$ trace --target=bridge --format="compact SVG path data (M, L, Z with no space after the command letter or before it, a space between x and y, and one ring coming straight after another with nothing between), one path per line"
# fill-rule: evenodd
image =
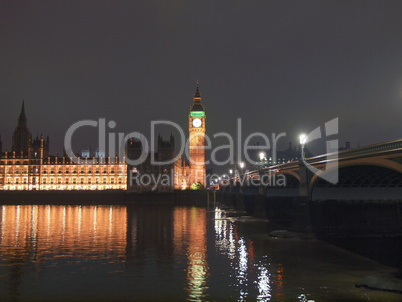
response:
M395 237L402 238L402 139L396 140L344 151L325 154L297 161L248 172L231 180L231 185L223 187L220 196L223 203L256 216L262 216L286 228L308 236L312 235L322 239L340 237L344 238ZM279 177L284 181L278 182Z
M293 162L271 166L263 169L248 172L243 175L242 184L240 188L241 193L248 195L259 194L268 197L301 197L311 200L402 200L402 139L381 143L317 156ZM283 186L277 184L274 180L280 177L284 179ZM335 184L326 179L337 180Z

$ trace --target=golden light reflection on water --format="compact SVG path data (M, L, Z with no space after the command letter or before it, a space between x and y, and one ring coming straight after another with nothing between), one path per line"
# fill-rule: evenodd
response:
M0 253L4 256L17 253L30 254L39 260L49 254L81 256L84 261L85 256L97 254L108 254L112 249L114 254L124 255L125 251L126 229L126 207L106 206L68 206L46 205L20 205L18 206L1 206L1 226L0 243L2 247Z
M205 209L193 208L176 208L174 212L174 231L175 253L180 253L183 249L187 249L186 254L188 259L187 276L187 289L190 301L200 301L204 297L207 290L207 280L206 280L208 271L207 254L207 247L206 243L207 239L207 221Z
M316 287L315 291L304 289L312 281L317 282L322 276L326 277L325 286L330 280L328 276L314 273L315 256L310 256L312 242L265 240L266 236L254 235L254 231L258 232L259 224L252 227L239 218L226 217L226 213L218 209L211 213L202 208L142 205L138 206L101 206L22 205L18 206L0 206L0 300L54 301L54 297L62 297L66 300L93 301L137 300L200 301L283 301L300 299L316 295L326 296L329 290ZM297 265L302 261L308 261L310 269L305 280L301 280ZM350 269L338 272L339 280L343 280L345 275L357 272L354 264ZM325 268L335 269L331 259L324 258L318 263L330 262ZM345 258L346 263L354 263L354 258ZM331 290L338 290L338 279ZM323 247L326 254L329 248L319 245L315 248ZM339 253L338 248L330 254ZM350 297L347 293L339 297ZM303 263L302 267L305 271L307 266ZM289 254L283 253L285 247ZM213 220L210 214L216 214ZM300 295L300 291L309 293Z

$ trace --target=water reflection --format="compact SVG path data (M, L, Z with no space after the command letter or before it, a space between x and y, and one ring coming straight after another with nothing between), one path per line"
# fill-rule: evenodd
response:
M8 296L12 299L18 299L22 280L33 272L37 274L45 271L50 267L59 265L58 259L72 259L77 263L84 263L89 259L95 257L103 257L112 255L124 255L124 246L120 243L125 240L126 225L124 217L127 211L122 207L99 207L86 206L82 207L74 206L21 205L17 206L1 206L0 265L6 269L1 271L0 277L7 283ZM116 223L112 229L109 221L115 218ZM81 230L86 235L82 236Z
M89 254L106 254L110 251L121 255L125 252L121 242L125 241L126 223L126 209L122 207L110 206L77 206L22 205L18 206L1 206L1 245L0 254L3 258L20 253L24 255L28 255L39 262L47 254L70 255L77 256L77 253L84 258Z
M159 294L156 299L163 297L163 293L167 294L172 291L171 285L172 279L179 281L187 293L187 299L191 301L199 301L205 297L207 289L207 276L208 272L207 253L207 219L206 210L198 208L161 206L157 207L130 207L127 212L128 229L127 234L126 268L135 275L156 280L161 279L158 283L158 290ZM138 265L146 261L148 266ZM181 293L174 293L180 297ZM185 280L182 276L185 271Z
M234 269L236 282L235 286L238 290L237 301L245 301L251 293L257 301L269 301L271 298L271 275L268 269L269 262L267 262L266 256L264 261L255 262L255 255L253 241L249 240L247 243L244 237L238 235L237 224L232 220L226 217L226 212L216 207L215 212L215 246L219 253L227 256L230 261L230 267ZM258 291L255 295L255 285ZM278 287L279 292L282 289Z
M95 265L102 266L113 264L117 258L118 263L106 271L113 274L126 273L139 281L144 283L159 279L161 293L171 291L171 280L181 280L183 294L176 292L175 295L193 301L199 301L206 297L208 273L207 250L207 213L205 209L185 207L174 208L169 206L151 207L85 206L27 205L18 206L2 206L0 216L0 250L1 266L0 277L8 280L8 297L17 299L21 289L21 282L27 277L26 268L33 269L34 274L42 274L46 276L54 268L52 272L64 277L82 270L87 271L93 270ZM149 295L145 288L143 296ZM93 264L96 260L100 264Z
M207 219L205 209L201 210L196 208L176 208L174 214L174 242L176 243L175 247L181 250L186 249L186 254L188 259L187 278L187 290L189 294L189 300L194 301L200 301L205 295L207 288L207 281L206 280L208 271L207 254L207 234L206 225Z
M327 285L330 281L337 285L349 274L342 271L338 272L339 278L333 277L334 261L338 265L338 251L310 243L282 241L276 242L251 235L243 220L227 217L225 212L218 208L210 212L203 208L163 206L104 206L20 205L20 206L0 206L0 300L46 300L51 301L59 299L78 301L152 300L167 301L279 301L308 299L313 296L310 284L315 283L314 294L325 298L329 289L321 290L322 283L319 277L325 276ZM353 263L350 270L356 273L355 260L346 255L342 263ZM320 276L313 270L317 263L322 266ZM330 260L311 255L323 255L331 254Z

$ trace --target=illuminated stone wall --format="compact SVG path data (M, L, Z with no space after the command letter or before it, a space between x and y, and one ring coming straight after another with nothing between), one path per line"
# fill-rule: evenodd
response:
M114 189L127 190L127 166L124 159L120 161L100 158L98 159L78 159L77 164L66 158L49 158L45 160L42 159L22 158L15 157L15 153L10 156L3 156L0 160L0 190L109 190Z

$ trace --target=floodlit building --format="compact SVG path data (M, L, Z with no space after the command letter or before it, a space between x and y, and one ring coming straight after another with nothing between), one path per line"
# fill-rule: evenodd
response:
M79 158L75 162L71 158L65 157L49 156L49 137L45 140L42 135L38 138L32 141L32 136L27 127L27 120L25 114L24 102L23 102L17 126L13 135L12 148L12 152L3 152L0 158L0 190L111 190L116 189L125 190L127 187L127 166L124 159L120 161L116 158L107 158L103 157L91 158Z
M137 164L133 164L125 158L106 157L104 150L97 149L91 158L89 150L82 150L81 157L73 158L65 156L61 157L49 155L49 136L45 140L43 135L34 139L27 126L27 119L25 113L25 105L23 100L17 126L13 134L11 152L2 152L2 145L0 139L0 190L95 190L166 191L176 189L188 189L195 183L200 186L205 186L206 171L205 166L205 144L206 118L197 81L197 86L189 116L189 159L183 156L176 158L174 137L172 135L169 140L165 140L159 135L158 139L157 150L147 154L145 159ZM136 159L142 155L142 143L134 140L129 140L126 147L126 152L128 159ZM166 164L154 164L151 158L157 162Z

